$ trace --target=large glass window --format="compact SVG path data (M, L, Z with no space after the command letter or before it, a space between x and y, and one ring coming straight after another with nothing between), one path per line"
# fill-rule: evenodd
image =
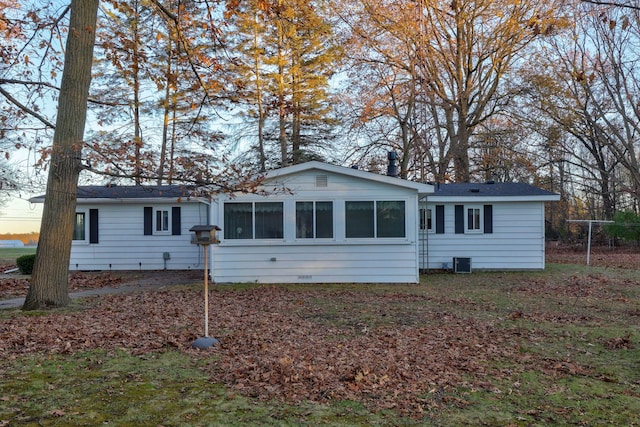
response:
M361 238L374 237L374 201L345 201L346 238Z
M255 203L255 239L276 239L283 238L283 203L279 202L262 202L258 203Z
M274 239L283 238L283 202L257 202L255 203L225 203L224 208L224 239L254 239Z
M76 212L74 225L73 232L73 240L86 240L85 216L85 212Z
M253 207L252 203L226 203L224 206L224 239L253 239Z
M376 204L377 226L377 237L405 237L405 201L378 201Z
M349 201L345 202L346 238L366 238L377 237L381 238L390 237L405 237L406 233L405 228L405 201Z
M333 202L296 202L296 238L302 239L309 238L333 238Z

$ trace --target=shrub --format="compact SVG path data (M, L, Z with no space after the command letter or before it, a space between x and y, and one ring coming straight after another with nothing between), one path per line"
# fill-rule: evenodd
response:
M640 215L639 215L632 211L619 211L614 216L614 223L605 225L606 232L612 237L623 239L621 240L636 242L640 247Z
M21 273L22 274L28 275L32 274L35 258L35 254L30 254L28 255L24 255L17 258L16 261L17 266Z

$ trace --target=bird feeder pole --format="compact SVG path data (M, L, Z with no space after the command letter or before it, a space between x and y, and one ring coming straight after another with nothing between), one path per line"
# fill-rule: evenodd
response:
M208 348L218 343L217 339L209 337L209 298L208 281L209 277L208 266L208 246L213 243L219 243L215 233L221 229L217 226L213 225L196 225L189 230L195 233L192 239L192 243L203 247L204 261L204 336L197 339L193 342L192 347L200 349Z

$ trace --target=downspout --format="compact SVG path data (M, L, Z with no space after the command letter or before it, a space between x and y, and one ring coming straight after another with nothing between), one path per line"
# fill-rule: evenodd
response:
M429 248L428 241L429 233L428 226L429 225L425 224L426 227L424 231L420 230L420 227L418 227L419 238L422 249L422 257L423 269L428 273L429 267L428 269L429 263L428 265L429 259ZM426 195L419 199L418 207L420 211L420 202L424 201L425 205L425 209L427 209L428 197ZM419 236L422 231L425 235L425 237ZM420 223L420 217L418 221ZM432 218L432 222L433 220L436 218Z
M423 247L424 252L423 252L425 260L425 269L428 274L429 270L429 235L430 235L428 227L425 231L426 231L426 235L423 241L424 249ZM426 208L428 205L428 196L424 197L425 204ZM433 213L432 224L435 220L435 211L433 211Z

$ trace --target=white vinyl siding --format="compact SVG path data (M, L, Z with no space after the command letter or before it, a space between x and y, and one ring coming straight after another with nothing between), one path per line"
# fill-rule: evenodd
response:
M446 265L450 268L454 257L472 257L473 270L538 270L544 268L544 202L511 202L506 201L490 203L492 207L492 233L473 233L455 234L455 202L444 204L444 233L427 235L422 230L419 246L421 268L439 269ZM483 205L479 205L480 211L480 226L484 230ZM422 204L421 209L428 205Z
M70 270L161 270L165 268L177 270L204 269L203 251L199 246L192 244L190 228L195 225L208 224L208 207L205 203L156 204L140 203L82 204L82 209L89 213L93 208L99 210L100 240L95 244L73 245L71 251ZM172 212L174 208L180 207L181 213L180 235L171 234L172 222L169 218L169 233L149 235L143 235L144 223L143 209L146 205L156 210ZM170 254L170 259L165 261L163 255L166 252Z

